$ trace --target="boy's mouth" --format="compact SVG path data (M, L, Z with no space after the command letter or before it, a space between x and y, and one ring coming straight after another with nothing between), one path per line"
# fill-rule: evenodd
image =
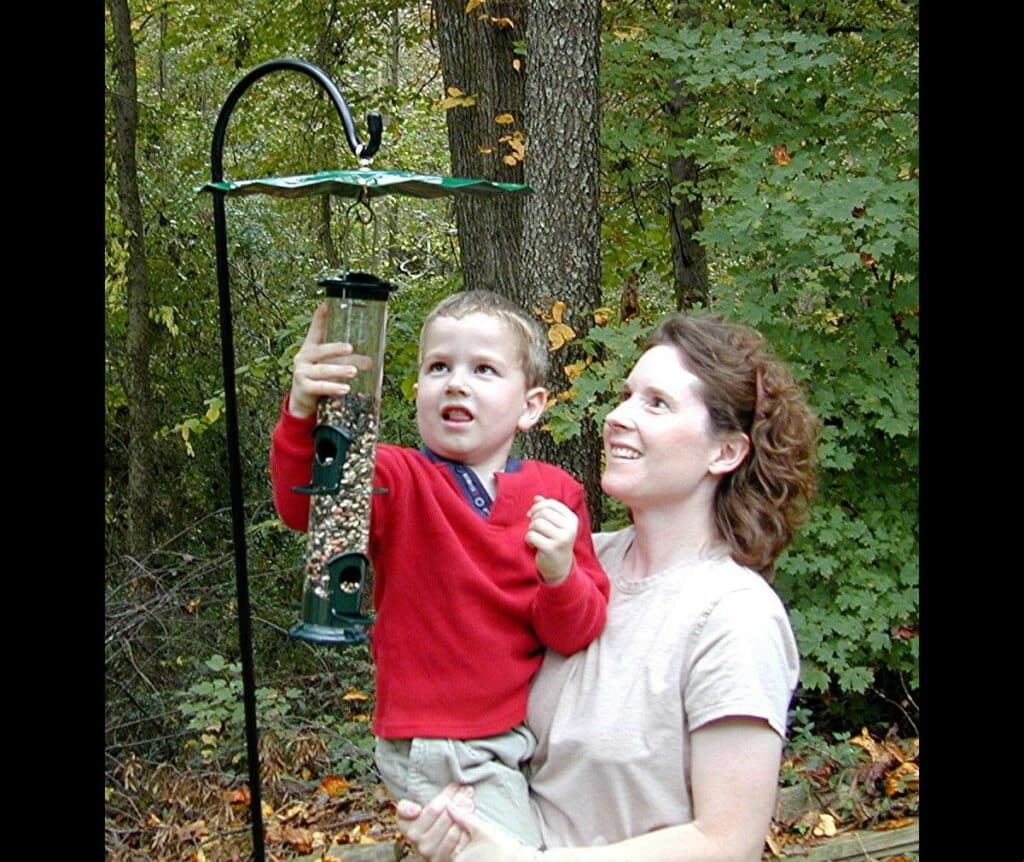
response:
M467 422L472 421L473 416L466 408L457 406L451 406L442 409L441 414L443 420L449 422Z

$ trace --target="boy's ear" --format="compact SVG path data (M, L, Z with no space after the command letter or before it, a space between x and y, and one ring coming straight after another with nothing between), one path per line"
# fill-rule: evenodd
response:
M750 440L746 433L740 432L733 432L723 437L720 442L718 450L709 464L708 471L711 475L721 476L736 470L742 463L750 451Z
M519 431L525 432L535 425L540 418L546 406L548 394L546 389L542 387L536 387L526 391L524 408L517 425Z

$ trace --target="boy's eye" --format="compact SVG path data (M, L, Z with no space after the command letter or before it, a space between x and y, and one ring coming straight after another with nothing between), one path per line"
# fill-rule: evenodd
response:
M428 364L428 372L438 372L443 371L447 369L447 363L440 361L436 361Z
M483 374L497 374L496 369L492 366L485 364L481 364L476 367L476 373Z

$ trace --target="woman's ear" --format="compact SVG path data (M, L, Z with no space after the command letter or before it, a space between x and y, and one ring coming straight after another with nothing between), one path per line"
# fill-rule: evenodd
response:
M711 475L720 476L733 472L741 465L750 452L751 444L747 433L737 431L728 433L721 438L717 452L708 466L708 470Z
M519 418L517 425L519 432L525 432L535 425L540 418L546 406L548 394L546 389L542 387L536 387L526 391L524 409Z

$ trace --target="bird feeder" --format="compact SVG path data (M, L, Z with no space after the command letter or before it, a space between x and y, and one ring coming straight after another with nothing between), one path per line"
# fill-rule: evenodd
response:
M367 554L374 460L380 407L388 296L395 286L366 273L350 272L345 277L321 280L320 285L326 288L328 311L325 341L351 343L354 352L340 360L360 370L351 381L349 394L341 397L322 396L318 401L311 483L292 490L311 495L309 519L307 561L302 597L302 621L289 630L293 637L314 643L346 645L365 642L371 622L364 593L370 566Z

